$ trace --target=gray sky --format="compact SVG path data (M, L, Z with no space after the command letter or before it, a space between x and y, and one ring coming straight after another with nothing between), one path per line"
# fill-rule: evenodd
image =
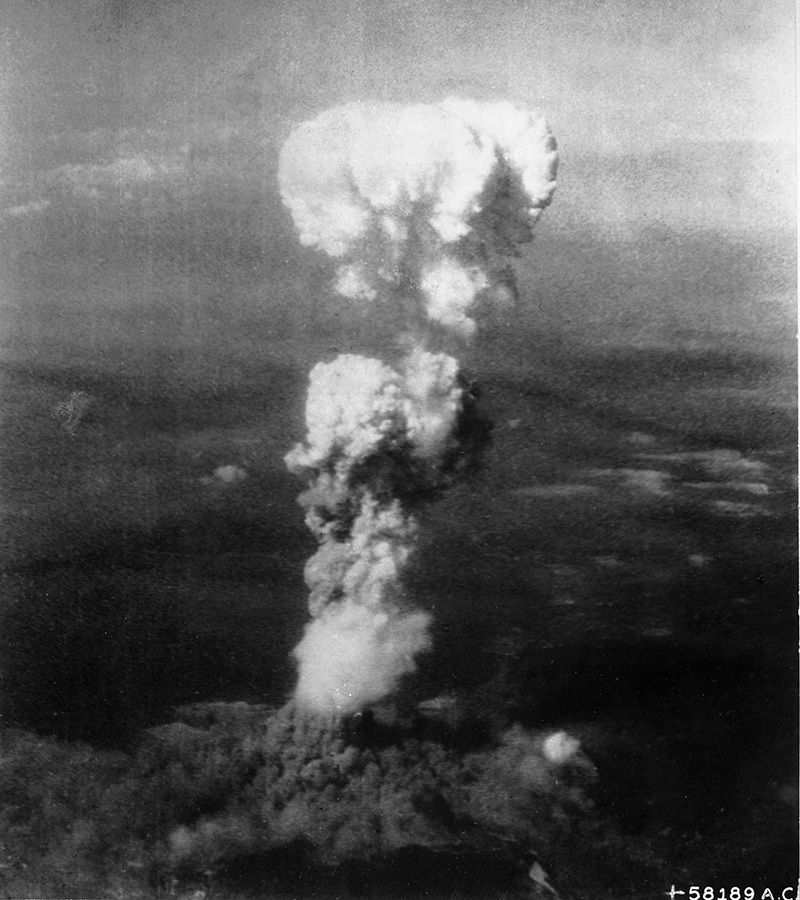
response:
M538 3L525 0L330 0L269 2L248 0L28 0L3 6L6 153L18 159L27 141L64 130L175 125L185 116L219 118L225 111L241 113L248 102L260 106L266 131L343 99L435 100L448 93L510 99L543 108L564 143L626 152L682 140L792 140L793 134L794 5L786 0L607 0L558 0Z
M556 201L543 220L535 246L553 246L549 258L561 274L549 290L560 297L567 266L572 270L577 304L599 283L595 267L625 276L611 280L596 308L662 312L671 277L680 276L670 302L697 310L696 295L718 297L702 320L723 323L732 302L747 313L741 322L782 321L791 305L794 236L794 4L789 0L458 0L27 0L3 5L0 68L0 232L20 234L40 217L62 212L70 223L101 222L103 210L126 210L127 219L192 210L190 221L213 220L201 210L225 207L245 234L241 209L273 203L278 147L295 124L334 104L353 99L424 101L451 95L510 100L544 111L558 140L562 162ZM36 299L24 286L3 289L19 310ZM703 240L671 249L675 234L693 240L699 232ZM770 305L768 314L753 309L758 291ZM583 247L613 247L613 254L584 253ZM637 272L649 285L632 284L628 271Z

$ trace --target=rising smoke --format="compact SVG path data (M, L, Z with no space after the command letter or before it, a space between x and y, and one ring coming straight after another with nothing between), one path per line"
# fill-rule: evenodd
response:
M335 108L296 128L282 148L279 170L280 190L304 245L322 250L338 262L334 288L345 300L384 303L402 311L397 343L408 351L398 365L347 353L311 371L306 412L307 438L286 454L288 469L309 479L309 488L299 498L320 548L305 567L312 619L294 653L300 665L295 698L299 710L331 717L353 713L389 694L402 676L415 670L415 656L430 647L428 614L405 608L401 578L414 546L418 527L415 510L447 484L473 445L464 422L474 420L474 400L452 355L434 350L444 337L469 340L477 326L469 314L479 299L505 301L516 295L509 260L519 244L531 240L531 228L554 194L557 157L554 140L543 118L510 105L449 99L438 104L409 106L353 104Z

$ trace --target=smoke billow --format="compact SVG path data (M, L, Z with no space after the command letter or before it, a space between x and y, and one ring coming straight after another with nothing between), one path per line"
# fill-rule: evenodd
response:
M149 729L131 754L114 753L7 729L0 732L0 831L3 835L2 896L184 897L321 896L316 886L328 886L325 896L386 896L390 882L370 891L396 864L402 888L391 896L429 896L448 857L458 862L446 871L462 885L480 871L486 878L484 896L495 896L521 866L521 856L532 848L567 879L578 858L591 876L598 838L606 852L610 844L590 810L597 772L580 749L554 763L546 749L553 736L512 727L492 746L466 752L407 733L402 741L364 740L357 722L332 728L323 718L296 714L293 702L274 712L242 703L211 703L179 708L179 721ZM442 896L462 895L451 880ZM628 854L620 861L628 873L633 861ZM473 885L462 896L476 896Z
M309 488L299 498L320 548L305 566L312 620L295 652L300 668L295 700L299 709L323 715L351 714L389 694L402 676L415 670L414 656L430 647L428 614L405 608L401 576L415 545L418 506L444 488L476 445L468 425L475 422L474 400L453 356L430 348L445 334L468 340L477 326L469 314L479 299L506 300L515 293L509 259L531 235L531 228L555 191L556 145L543 119L504 102L487 104L451 99L438 104L406 106L353 104L335 108L296 128L282 148L279 171L281 192L304 244L324 251L338 262L334 288L345 300L391 304L402 312L398 341L408 352L398 365L347 353L311 371L306 413L307 439L286 454L288 469L309 478Z

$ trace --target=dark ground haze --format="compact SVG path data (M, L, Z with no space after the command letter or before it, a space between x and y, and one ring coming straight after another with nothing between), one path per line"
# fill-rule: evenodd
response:
M407 588L414 602L434 614L434 647L405 686L399 707L448 692L469 712L503 723L568 729L599 768L600 802L629 834L656 842L674 870L764 885L796 877L797 596L795 363L789 297L794 248L790 233L732 225L729 230L663 229L643 218L605 233L567 209L562 219L543 223L533 248L518 262L522 311L485 311L476 345L462 358L482 389L481 406L495 426L483 470L428 510ZM2 704L7 724L105 748L131 748L144 728L170 719L175 705L208 699L282 704L294 681L289 656L306 619L302 566L312 549L282 456L302 434L304 392L311 363L339 352L379 352L387 347L379 313L369 314L330 301L325 264L299 248L273 198L226 197L215 206L156 215L131 206L103 214L59 207L5 229L4 250L11 261L3 310ZM52 410L78 390L92 401L71 431ZM597 169L592 159L574 162L575 177ZM214 472L236 465L240 481Z

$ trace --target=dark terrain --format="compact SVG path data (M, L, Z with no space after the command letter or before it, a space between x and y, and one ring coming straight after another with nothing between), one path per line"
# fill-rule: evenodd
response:
M393 704L380 712L380 741L430 740L461 754L482 747L513 725L573 733L598 771L592 812L616 837L604 860L575 855L574 896L657 896L673 883L781 889L797 879L797 654L796 433L794 347L771 325L767 335L680 328L659 339L621 340L612 329L598 339L555 322L537 329L534 310L515 321L487 314L482 335L463 360L482 388L481 407L494 426L483 468L423 513L421 542L407 582L409 599L434 614L434 646ZM17 856L3 861L0 880L77 897L103 887L102 865L84 881L58 872L65 853L56 830L81 819L102 784L119 784L151 727L174 721L178 705L218 700L279 707L290 694L294 675L289 655L306 620L302 565L313 549L294 498L301 487L285 470L281 457L301 435L306 373L315 360L343 351L382 352L388 343L378 323L358 313L347 323L321 304L295 309L298 295L324 293L325 279L280 231L251 211L221 223L231 246L216 248L216 228L162 226L173 243L169 252L153 252L153 235L130 223L125 247L101 232L67 237L61 222L16 237L3 361L2 706L8 750L0 788L11 812L4 824ZM314 869L302 846L241 859L215 868L213 889L228 897L289 895L516 896L507 850L482 846L434 852L425 847L332 869ZM77 767L91 773L57 815L31 787L41 767L58 793ZM76 390L92 400L72 434L51 412ZM453 698L452 715L424 721L413 713L418 702L443 694ZM180 893L193 881L147 882L145 861L128 883ZM643 847L650 854L641 886L620 874ZM214 471L236 465L246 477L228 482ZM564 858L542 861L557 885ZM265 232L273 238L266 252L250 235ZM420 874L413 886L403 880L410 867ZM129 838L115 832L115 854Z

